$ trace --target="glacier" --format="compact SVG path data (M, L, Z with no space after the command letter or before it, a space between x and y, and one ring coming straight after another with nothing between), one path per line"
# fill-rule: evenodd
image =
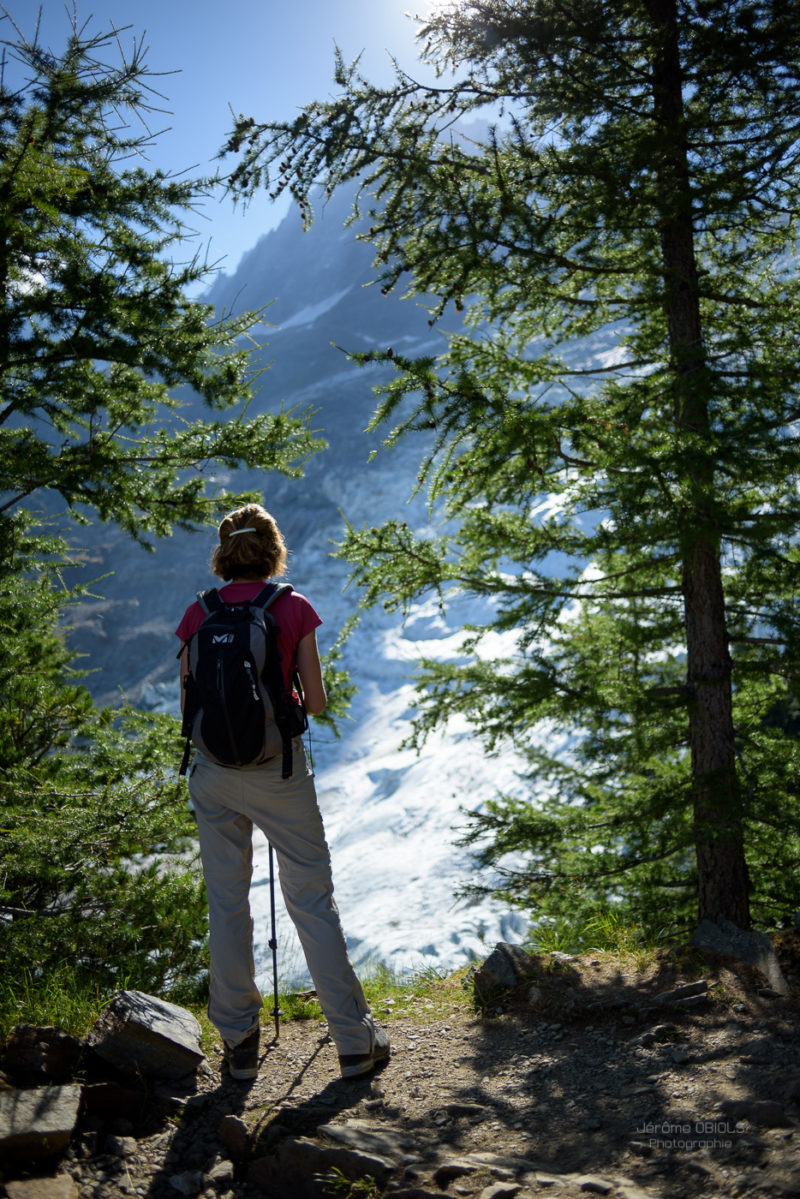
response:
M430 969L447 972L486 956L498 940L521 942L529 930L524 914L489 897L458 898L476 870L473 854L457 842L468 812L478 810L499 792L532 798L522 756L507 748L490 757L466 724L454 722L429 737L419 754L403 744L411 730L415 667L421 657L457 655L462 626L485 616L484 599L461 597L441 610L436 600L420 601L403 617L378 607L364 614L344 648L344 662L359 690L338 740L325 724L311 728L311 745L319 797L331 853L336 897L353 962L362 971L379 962L401 974ZM215 467L209 483L257 490L281 527L291 551L289 581L314 604L324 621L318 637L324 653L358 604L358 594L347 586L347 566L334 556L345 518L357 526L399 516L419 533L437 532L423 495L410 500L424 443L410 436L391 449L382 449L380 433L365 433L375 402L373 387L387 377L376 369L360 369L337 346L353 351L403 345L404 353L430 353L447 333L430 327L426 307L371 288L371 249L342 231L350 200L334 198L307 234L293 213L245 254L233 276L220 275L206 298L220 310L267 307L269 321L255 359L270 369L252 411L309 406L330 448L309 461L303 481L285 479L268 470L233 475ZM175 627L195 592L216 583L207 566L214 535L178 530L147 555L119 530L98 522L80 533L81 552L96 579L111 573L72 614L71 645L89 660L88 683L99 703L118 703L120 690L141 707L178 712ZM271 988L269 869L267 844L256 834L251 899L259 986ZM303 986L307 981L302 954L279 898L278 903L279 970L285 984ZM183 415L204 415L201 403L189 396ZM492 652L508 652L511 642L492 640Z

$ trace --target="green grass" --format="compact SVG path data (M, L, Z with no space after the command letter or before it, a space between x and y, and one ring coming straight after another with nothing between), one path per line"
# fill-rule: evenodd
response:
M15 1024L53 1025L77 1036L84 1036L99 1018L111 997L90 984L68 965L46 976L32 969L23 969L15 979L0 980L0 1044ZM409 974L399 974L379 962L359 971L369 1004L379 1021L390 1023L392 1019L405 1018L432 1022L456 1013L475 1013L477 1009L469 981L470 967L448 974L431 967ZM557 951L573 953L606 952L645 962L653 948L639 929L612 912L602 914L578 927L564 923L553 923L536 928L527 946L532 953L545 954ZM324 1019L317 999L284 986L280 989L279 1000L282 1022ZM191 999L165 995L193 1011L202 1026L201 1042L206 1052L218 1042L218 1035L208 1020L199 987L194 988ZM272 1025L272 989L264 995L262 1023L265 1029Z
M0 1042L4 1041L13 1027L18 1024L28 1023L40 1026L52 1026L76 1036L84 1036L101 1016L111 997L78 977L72 968L65 966L60 969L44 975L30 969L23 969L15 980L5 977L0 983Z
M473 1011L474 1007L471 997L463 983L468 971L466 967L450 975L431 967L411 974L399 974L382 964L374 964L359 973L366 997L376 1017L383 1021L404 1017L440 1019L455 1011ZM283 1021L323 1019L322 1011L316 998L308 998L305 993L285 992L278 997ZM265 1027L271 1022L272 996L265 999L262 1021Z
M0 1046L15 1025L26 1023L42 1026L54 1026L79 1037L86 1036L101 1015L113 995L100 990L67 965L47 975L33 969L23 969L16 977L0 979ZM471 992L465 985L467 967L451 975L432 969L424 969L412 975L400 975L379 963L360 973L367 998L379 1022L390 1022L392 1018L411 1017L418 1020L442 1020L455 1011L474 1011ZM323 1020L323 1015L316 999L288 989L278 995L282 1022L301 1020ZM203 1001L183 1002L201 1024L201 1044L208 1053L219 1040L219 1035L209 1021ZM271 991L264 996L262 1024L265 1029L271 1027L273 999Z
M337 1199L379 1199L380 1190L373 1177L368 1175L362 1178L354 1180L350 1179L338 1167L332 1167L327 1173L321 1176L320 1181Z
M599 952L615 954L623 959L633 958L642 963L646 962L654 950L665 942L647 936L640 926L613 910L606 910L598 913L580 924L563 921L554 921L537 926L529 936L527 946L532 953L546 953L563 952L577 955L582 953Z
M406 1017L440 1019L455 1011L474 1011L471 993L463 985L470 968L465 967L451 974L429 967L408 975L399 975L383 965L377 965L370 970L362 981L367 999L378 1018Z
M16 1023L57 1026L77 1036L85 1036L102 1013L111 997L80 976L73 968L67 965L47 975L33 969L22 969L16 977L0 979L0 1045ZM417 1021L436 1021L457 1013L474 1013L478 1011L469 981L470 967L448 974L434 968L424 968L410 975L400 974L377 962L359 972L369 1004L380 1022L391 1023L392 1019L411 1018ZM592 952L613 954L644 967L657 947L636 925L612 910L604 912L579 925L556 921L536 928L526 946L534 954L546 954L558 951L576 954ZM278 996L282 1022L324 1019L317 999L283 985ZM165 996L193 1011L202 1026L201 1043L207 1053L220 1039L208 1019L201 988L194 987L190 997ZM273 999L271 989L264 995L263 1028L271 1027Z

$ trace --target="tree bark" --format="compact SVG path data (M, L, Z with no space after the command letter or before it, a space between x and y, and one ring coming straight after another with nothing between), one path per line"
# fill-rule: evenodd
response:
M688 434L686 459L690 473L690 501L681 516L682 572L686 639L694 835L698 880L698 919L725 917L744 929L750 926L749 891L742 821L742 797L737 773L732 706L732 662L729 654L719 537L713 519L714 468L709 440L709 399L696 261L689 154L684 135L683 97L676 0L647 0L647 11L654 25L653 78L654 119L662 150L657 169L666 311L674 387L674 416L678 430Z

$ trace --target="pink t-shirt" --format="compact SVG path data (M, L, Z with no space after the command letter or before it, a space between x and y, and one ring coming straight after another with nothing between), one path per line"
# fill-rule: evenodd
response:
M278 629L278 646L281 653L283 674L287 689L291 684L291 679L295 664L296 649L299 641L322 624L322 620L306 597L293 591L279 597L269 610ZM229 603L240 603L254 599L265 586L259 580L225 585L219 588L220 598ZM207 615L198 601L194 601L186 610L175 634L185 644L203 622Z

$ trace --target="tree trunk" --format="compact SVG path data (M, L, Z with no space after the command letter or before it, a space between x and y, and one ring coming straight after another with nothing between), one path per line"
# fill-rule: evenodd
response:
M726 917L742 928L749 927L748 877L744 851L741 793L737 776L732 709L731 660L729 653L718 534L713 519L714 470L711 446L704 452L709 433L707 376L697 275L689 162L685 138L676 0L647 0L647 9L654 26L653 81L654 115L662 152L657 166L666 308L674 386L674 414L677 427L688 434L686 462L690 473L690 501L681 517L682 581L685 615L694 838L698 874L698 918Z

